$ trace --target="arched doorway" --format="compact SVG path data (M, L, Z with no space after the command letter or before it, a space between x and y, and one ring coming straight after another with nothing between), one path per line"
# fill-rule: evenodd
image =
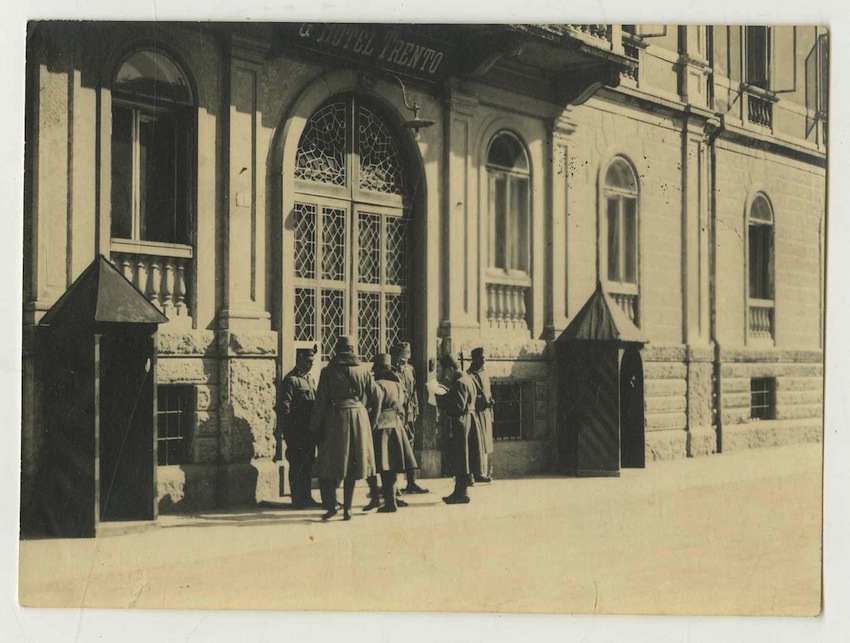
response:
M293 243L294 275L284 275L283 283L292 288L293 344L317 343L323 362L330 358L337 338L345 333L355 336L360 356L367 360L398 342L412 340L408 286L411 278L411 213L413 198L411 180L399 135L379 105L356 93L346 93L329 98L308 117L295 152L291 217Z
M621 468L645 468L644 388L644 384L641 354L635 349L626 349L623 355L620 370L620 424Z

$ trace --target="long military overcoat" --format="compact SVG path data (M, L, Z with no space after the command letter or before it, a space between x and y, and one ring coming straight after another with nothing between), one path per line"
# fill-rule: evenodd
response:
M494 449L493 432L493 402L490 379L486 372L482 370L476 370L470 369L468 372L476 387L476 400L475 415L480 431L483 443L484 451L488 454L492 453Z
M350 477L360 479L376 474L374 450L371 427L380 413L380 395L373 377L354 355L343 354L334 357L321 372L310 427L318 442L317 473L321 478L340 480Z
M280 432L283 438L289 446L308 447L313 444L313 436L310 431L310 422L315 396L315 389L309 374L294 367L282 380L278 392L277 407L280 424Z
M484 449L475 417L475 408L476 390L475 385L468 373L458 372L451 383L446 394L440 397L440 409L448 417L449 445L448 461L451 475L458 476L473 474L484 475L483 464Z
M404 412L405 393L404 385L398 381L378 376L376 382L381 395L381 411L373 430L373 437L377 470L381 473L396 473L418 468L414 453L405 431Z

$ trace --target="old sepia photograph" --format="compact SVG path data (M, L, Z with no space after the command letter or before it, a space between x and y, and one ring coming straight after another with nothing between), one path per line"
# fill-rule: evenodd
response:
M32 20L27 24L24 121L19 601L24 607L322 611L787 616L818 616L822 608L824 387L830 31L812 24L399 23Z

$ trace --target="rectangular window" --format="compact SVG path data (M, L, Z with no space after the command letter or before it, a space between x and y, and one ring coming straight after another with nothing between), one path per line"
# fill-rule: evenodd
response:
M607 228L608 238L607 242L608 254L608 281L619 282L623 279L620 270L620 257L621 251L620 236L619 198L609 198L607 201Z
M769 49L770 37L769 28L765 26L747 26L746 31L746 76L745 80L748 84L765 89L769 89L769 59L770 53Z
M165 385L157 387L157 457L159 466L186 464L193 463L193 431L195 411L195 390L194 386L176 385Z
M775 400L775 394L776 380L773 378L751 378L751 419L760 420L768 420L775 419L776 415Z
M533 437L534 417L534 382L527 380L505 380L492 382L491 389L495 404L493 410L493 435L495 441L509 441L529 439Z
M503 269L507 268L506 253L507 229L507 181L504 175L491 176L491 190L493 242L491 246L493 253L491 260L492 266Z
M113 238L185 244L189 243L188 200L188 127L182 110L157 112L143 110L117 103L113 109L112 138L111 234Z
M750 225L749 230L749 294L752 299L773 300L771 268L772 252L772 225Z
M637 283L637 229L636 200L631 198L622 198L623 212L623 260L624 264L623 271L623 281L630 283Z

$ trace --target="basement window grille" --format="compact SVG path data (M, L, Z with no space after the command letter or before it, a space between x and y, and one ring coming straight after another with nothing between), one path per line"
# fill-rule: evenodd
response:
M752 420L768 420L775 419L776 414L775 393L776 380L773 378L753 378L751 381L751 411L750 415Z

